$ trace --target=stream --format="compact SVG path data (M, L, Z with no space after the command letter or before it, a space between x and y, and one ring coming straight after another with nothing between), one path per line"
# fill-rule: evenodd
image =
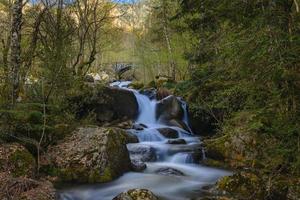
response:
M147 168L141 172L128 172L116 180L109 183L79 186L66 188L60 191L59 196L61 200L111 200L119 194L127 190L138 188L149 189L161 199L166 200L190 200L201 196L201 188L214 184L217 180L223 176L230 175L230 172L224 170L204 166L200 164L200 159L205 159L205 155L202 149L200 138L193 135L191 130L188 125L188 117L187 106L185 102L178 98L181 102L182 109L184 110L184 115L182 120L188 128L188 130L184 130L178 127L173 126L169 126L157 119L156 114L156 106L158 101L140 93L136 90L126 88L131 82L115 82L110 85L116 87L120 87L131 91L135 94L139 107L139 115L135 122L137 124L142 124L143 128L136 130L128 130L139 138L139 143L127 145L130 155L131 160L140 159L140 155L136 152L144 152L147 150L154 152L154 159L148 159L145 163ZM177 131L178 135L177 139L182 139L183 143L170 144L170 140L162 135L157 129L170 128Z

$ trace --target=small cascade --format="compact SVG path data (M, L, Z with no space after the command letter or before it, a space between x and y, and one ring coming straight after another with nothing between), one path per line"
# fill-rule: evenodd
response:
M183 164L188 163L193 163L194 161L190 153L178 153L176 154L171 158L170 162L173 163L179 163Z
M156 124L156 102L155 100L151 100L146 96L139 93L135 91L134 93L136 97L139 107L139 116L137 120L136 121L137 123L146 124Z
M146 169L142 172L131 172L127 173L115 181L99 186L88 188L82 188L61 192L61 200L110 200L120 193L129 189L138 188L144 188L150 190L165 200L189 200L201 196L201 188L214 183L222 176L231 174L223 170L210 168L199 165L200 159L204 159L205 155L199 138L194 135L189 127L189 123L187 105L183 100L178 98L180 100L184 114L182 121L189 129L184 131L181 127L169 126L157 120L156 117L157 100L153 100L135 90L127 88L130 82L115 82L110 85L132 91L136 97L139 108L139 115L135 123L142 126L136 130L132 129L127 131L137 136L139 143L128 144L127 148L129 151L132 162L137 163L142 163L146 165ZM167 133L162 134L160 129L165 129Z
M145 129L141 131L132 131L133 134L137 136L140 142L144 142L148 141L151 142L160 141L164 141L165 139L159 132L157 129Z
M180 101L182 105L184 112L183 121L186 125L188 128L190 133L192 133L192 131L189 125L188 111L188 107L186 102L181 99L180 100Z

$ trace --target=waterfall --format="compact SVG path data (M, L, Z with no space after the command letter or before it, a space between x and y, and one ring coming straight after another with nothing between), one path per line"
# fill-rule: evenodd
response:
M188 110L187 103L181 99L180 100L180 101L182 105L182 107L184 111L183 121L186 125L188 128L190 133L192 133L192 131L189 125Z
M157 120L156 119L156 100L151 100L145 95L143 95L139 93L136 91L134 91L135 96L137 100L139 108L139 115L136 121L137 123L144 124L156 124Z
M139 114L134 123L141 124L140 128L127 130L138 137L139 143L128 144L127 148L129 152L132 163L141 163L147 167L141 172L130 172L125 174L118 179L110 183L97 186L91 186L62 191L60 194L60 200L110 200L120 193L129 189L138 188L144 188L150 190L163 199L168 200L186 200L195 199L201 196L201 188L214 183L222 176L231 174L226 171L218 169L209 168L199 164L200 160L206 158L199 138L193 135L189 126L187 106L186 102L179 98L184 114L182 121L188 128L188 131L176 126L169 126L158 121L156 115L157 100L151 100L145 95L139 93L139 91L127 88L131 82L115 82L110 85L113 87L119 87L133 92L137 100L139 110ZM171 132L167 134L162 134L160 129L164 129Z

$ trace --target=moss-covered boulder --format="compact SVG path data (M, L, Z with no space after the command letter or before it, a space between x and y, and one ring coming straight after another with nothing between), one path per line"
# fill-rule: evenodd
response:
M232 197L236 199L243 199L247 197L252 197L248 199L263 200L282 200L284 199L291 200L299 198L297 195L297 189L299 194L299 186L297 186L298 181L294 178L283 176L279 174L272 174L268 175L261 172L250 172L242 171L236 173L231 176L224 177L218 181L216 189L218 190L220 194L226 194L226 196Z
M128 136L125 130L114 128L86 127L84 128L80 128L73 133L70 137L68 137L60 143L55 146L50 147L47 154L51 162L49 164L47 173L49 173L54 176L58 176L60 181L64 181L68 182L71 181L83 183L98 183L111 181L130 169L131 165L126 145L128 141Z
M261 168L268 167L269 163L273 163L270 168L275 170L282 162L283 157L279 154L274 153L272 157L266 156L266 148L271 149L276 149L276 140L270 138L266 138L266 135L259 130L260 123L256 122L252 122L256 115L250 113L244 112L246 113L240 113L232 119L225 122L222 129L220 133L222 133L221 137L216 137L209 139L203 141L206 149L206 153L207 157L215 160L224 162L232 168Z
M85 118L89 116L95 116L95 121L101 124L109 122L126 118L127 119L135 119L138 115L138 104L135 96L133 92L131 91L115 87L96 86L92 87L90 86L81 91L80 93L72 96L68 100L70 111L75 112L77 118L81 119Z
M38 181L31 179L22 177L18 177L18 178L13 177L7 173L0 173L0 199L5 199L32 200L53 200L57 199L55 190L53 186L50 182L46 181Z
M146 189L133 189L129 190L120 194L113 199L114 200L158 200L158 197L157 197L150 191Z
M0 144L0 173L3 172L10 174L14 177L33 177L35 173L36 165L34 157L32 156L26 148L19 144L14 143L12 144Z

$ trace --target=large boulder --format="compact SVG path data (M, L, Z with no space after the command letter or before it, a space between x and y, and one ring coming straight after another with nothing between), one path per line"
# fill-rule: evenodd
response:
M94 113L97 122L103 124L101 123L110 122L116 120L131 119L135 119L138 115L138 104L135 96L133 92L128 90L115 87L91 86L87 88L79 94L69 98L69 106L71 110L76 112L76 117L79 119L89 116Z
M46 181L39 181L33 180L28 178L20 177L17 178L13 177L7 173L0 173L0 199L6 200L10 199L35 200L53 200L57 199L56 194L56 192L53 186L50 182Z
M126 146L128 139L127 133L123 130L114 128L86 127L84 128L80 128L69 137L57 145L50 147L47 153L50 157L51 162L48 166L53 166L51 170L54 176L58 176L60 181L73 181L83 183L108 182L130 170L131 166L128 152Z
M178 99L178 98L172 95L163 99L157 103L156 111L156 115L159 120L163 122L167 122L173 119L182 120L184 115L184 110L183 110L181 102Z
M4 144L0 145L0 173L3 172L7 173L14 177L33 177L35 173L36 165L34 157L30 154L26 148L19 144L15 143L11 144Z
M158 197L157 197L150 191L146 189L133 189L129 190L120 194L113 199L114 200L158 200Z
M234 197L234 199L243 199L246 197L251 197L251 199L260 200L294 200L289 194L289 190L294 188L298 191L299 195L299 186L295 188L295 185L300 183L291 178L285 175L281 175L277 174L272 179L261 172L256 171L255 173L248 171L241 171L237 172L230 176L226 176L222 178L217 182L215 190L220 194L226 194L227 196ZM299 199L296 194L295 199Z

